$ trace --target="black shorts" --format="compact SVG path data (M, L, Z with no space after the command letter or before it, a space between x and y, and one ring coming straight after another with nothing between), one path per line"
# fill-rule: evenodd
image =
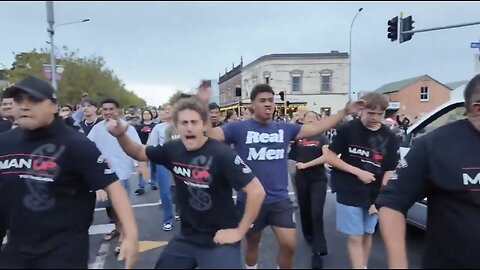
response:
M289 198L285 200L268 204L263 204L261 208L258 216L250 230L249 230L246 235L255 233L261 231L268 226L272 226L281 228L296 229L295 208L296 208L293 203ZM243 216L245 207L245 202L237 202L237 211L240 218Z
M242 263L240 243L223 245L207 246L193 243L186 239L180 236L175 236L164 249L155 266L155 269L227 269L240 269L243 267Z

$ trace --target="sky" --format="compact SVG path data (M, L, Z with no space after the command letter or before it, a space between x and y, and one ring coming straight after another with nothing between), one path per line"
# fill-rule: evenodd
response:
M403 12L404 16L413 15L415 30L480 21L480 2L243 2L54 2L55 24L78 21L88 18L91 22L59 26L55 33L55 44L60 49L79 50L81 56L95 55L104 57L106 64L125 84L127 88L146 100L149 105L159 105L165 102L176 89L188 91L198 85L201 79L218 79L218 75L232 68L232 62L237 66L242 56L245 65L264 55L278 53L329 52L333 50L348 52L350 27L352 20L359 8L364 8L353 24L352 45L352 90L357 91L370 91L390 82L427 74L443 83L471 79L475 74L475 59L480 51L470 48L470 42L480 41L480 25L420 33L416 33L410 41L401 44L387 40L387 21ZM0 2L0 66L10 67L14 59L14 53L47 47L48 40L45 1L33 2Z

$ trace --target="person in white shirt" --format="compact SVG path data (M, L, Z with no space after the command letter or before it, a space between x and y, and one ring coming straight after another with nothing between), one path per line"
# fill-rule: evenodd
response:
M130 195L130 191L129 180L133 172L133 168L137 166L142 166L146 168L145 162L138 163L126 154L122 149L115 137L114 137L106 130L106 123L111 119L119 120L119 104L115 99L107 98L102 101L101 104L102 112L104 120L95 125L90 132L87 137L96 144L102 155L103 160L97 162L107 162L110 168L116 173L126 190L128 195ZM123 239L121 224L118 221L112 207L110 202L108 201L102 204L106 208L107 214L115 224L116 228L104 237L104 240L110 240L119 236L119 243L115 251L119 252L119 247ZM138 143L141 143L139 136L134 127L130 126L129 127L126 134L134 141Z

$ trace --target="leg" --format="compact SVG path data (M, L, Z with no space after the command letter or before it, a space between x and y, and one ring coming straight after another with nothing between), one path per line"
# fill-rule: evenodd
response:
M312 208L311 185L310 180L302 172L298 171L295 175L295 181L297 202L299 207L302 230L305 239L308 243L312 242L314 236L313 231L314 230L312 217L311 212L312 212Z
M156 164L152 162L149 161L148 164L148 166L150 170L150 174L151 178L150 182L152 190L157 190L158 188L158 181L156 173Z
M365 209L364 216L365 232L363 236L363 240L364 260L364 266L368 266L369 256L371 251L372 241L372 235L375 231L376 226L378 221L378 216L376 215L370 215Z
M155 269L195 269L197 266L194 256L195 247L191 244L182 240L174 238L165 248L161 254L155 266Z
M365 264L364 257L365 259L365 255L363 251L363 236L351 235L348 238L348 245L347 243L348 253L350 258L352 269L363 269Z
M199 269L241 269L243 268L241 256L241 252L240 243L225 245L219 245L213 248L197 247L195 254Z
M163 208L164 216L163 222L165 223L169 222L171 223L173 219L172 199L170 189L170 175L168 170L164 167L160 165L157 165L157 169L156 173L159 186L160 197L162 202L161 207Z
M138 189L134 191L136 195L143 195L145 192L145 181L143 176L141 172L139 172L138 175Z
M267 226L267 217L266 215L267 205L262 205L262 206L256 220L254 221L253 225L247 233L245 239L246 237L245 254L245 260L247 267L257 268L256 267L258 260L258 250L261 237L263 229ZM243 216L245 208L245 202L237 202L237 214L240 218Z
M245 260L247 267L253 267L257 265L258 259L258 253L259 245L261 238L262 234L262 230L251 234L247 234L246 239L245 256Z
M292 268L293 264L294 253L296 245L296 234L295 213L295 209L290 199L268 205L268 225L270 225L276 237L279 246L279 250L277 256L277 262L279 267L283 269L288 269Z
M364 224L363 225L364 212L365 210L359 207L348 206L337 203L336 206L336 212L337 230L343 233L348 235L348 242L347 247L351 263L353 269L360 269L365 266L363 246Z
M311 213L313 224L313 243L312 250L314 254L318 254L323 256L328 254L328 250L324 230L324 223L323 216L327 185L326 181L316 179L307 179L311 181L310 195L311 201Z
M279 250L277 256L277 263L280 269L291 269L293 265L293 261L296 244L296 229L288 228L283 228L272 226L272 229L276 237L279 246Z

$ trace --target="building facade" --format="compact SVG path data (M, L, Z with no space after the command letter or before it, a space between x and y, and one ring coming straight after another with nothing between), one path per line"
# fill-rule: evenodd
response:
M348 100L348 78L349 74L348 63L348 53L342 53L337 51L333 51L329 53L306 53L284 54L273 54L263 56L243 67L241 74L242 98L245 102L249 102L249 95L254 86L261 83L265 83L271 85L277 95L282 90L285 94L285 100L297 104L305 104L308 109L327 115L343 108Z
M374 91L387 95L391 103L397 104L398 108L398 115L404 115L414 121L418 118L430 112L450 99L451 88L427 75L424 75L404 80L390 83L382 86Z
M232 70L228 71L226 70L224 75L220 76L218 80L219 98L219 107L225 107L237 104L241 101L241 97L236 97L236 88L241 86L242 79L242 75L243 61L238 65L232 67Z

